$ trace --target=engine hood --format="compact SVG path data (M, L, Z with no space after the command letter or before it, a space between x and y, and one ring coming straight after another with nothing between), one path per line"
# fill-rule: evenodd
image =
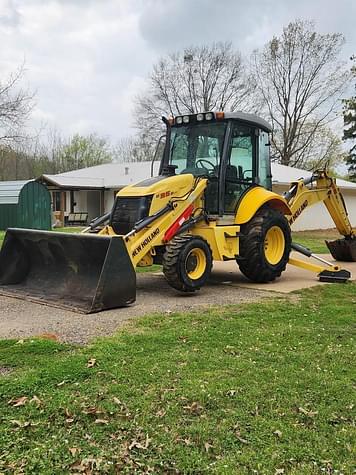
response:
M179 175L167 176L162 175L144 180L136 184L127 186L118 192L117 196L121 197L122 196L131 197L140 196L161 194L165 193L167 197L172 195L179 196L189 191L193 186L194 182L194 178L192 174L183 174Z

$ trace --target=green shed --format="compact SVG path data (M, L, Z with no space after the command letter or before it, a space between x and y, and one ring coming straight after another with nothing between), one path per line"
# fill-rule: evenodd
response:
M5 230L9 227L27 228L47 230L51 230L51 197L49 192L45 185L32 180L26 181L10 181L0 182L0 230Z

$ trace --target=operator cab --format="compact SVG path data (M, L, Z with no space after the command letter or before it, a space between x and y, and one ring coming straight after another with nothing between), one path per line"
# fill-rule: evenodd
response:
M180 174L189 173L196 177L206 177L209 181L205 199L208 215L235 215L238 204L242 195L251 187L260 185L270 190L272 185L269 152L269 134L271 127L266 121L255 115L242 112L208 112L198 114L179 116L169 120L167 132L167 138L165 151L161 166L160 174Z

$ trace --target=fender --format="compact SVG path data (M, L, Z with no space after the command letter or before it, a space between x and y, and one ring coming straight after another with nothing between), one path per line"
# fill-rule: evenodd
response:
M292 213L285 199L280 195L259 186L256 186L247 191L243 196L238 206L238 207L235 219L235 224L243 224L251 220L258 210L264 205L268 203L271 207L279 210L285 215L291 215Z

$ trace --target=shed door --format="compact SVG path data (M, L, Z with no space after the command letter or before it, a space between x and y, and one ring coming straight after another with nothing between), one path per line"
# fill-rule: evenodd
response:
M43 185L36 182L29 182L22 189L19 197L18 212L18 227L24 228L48 230L51 229L51 200L49 190Z

